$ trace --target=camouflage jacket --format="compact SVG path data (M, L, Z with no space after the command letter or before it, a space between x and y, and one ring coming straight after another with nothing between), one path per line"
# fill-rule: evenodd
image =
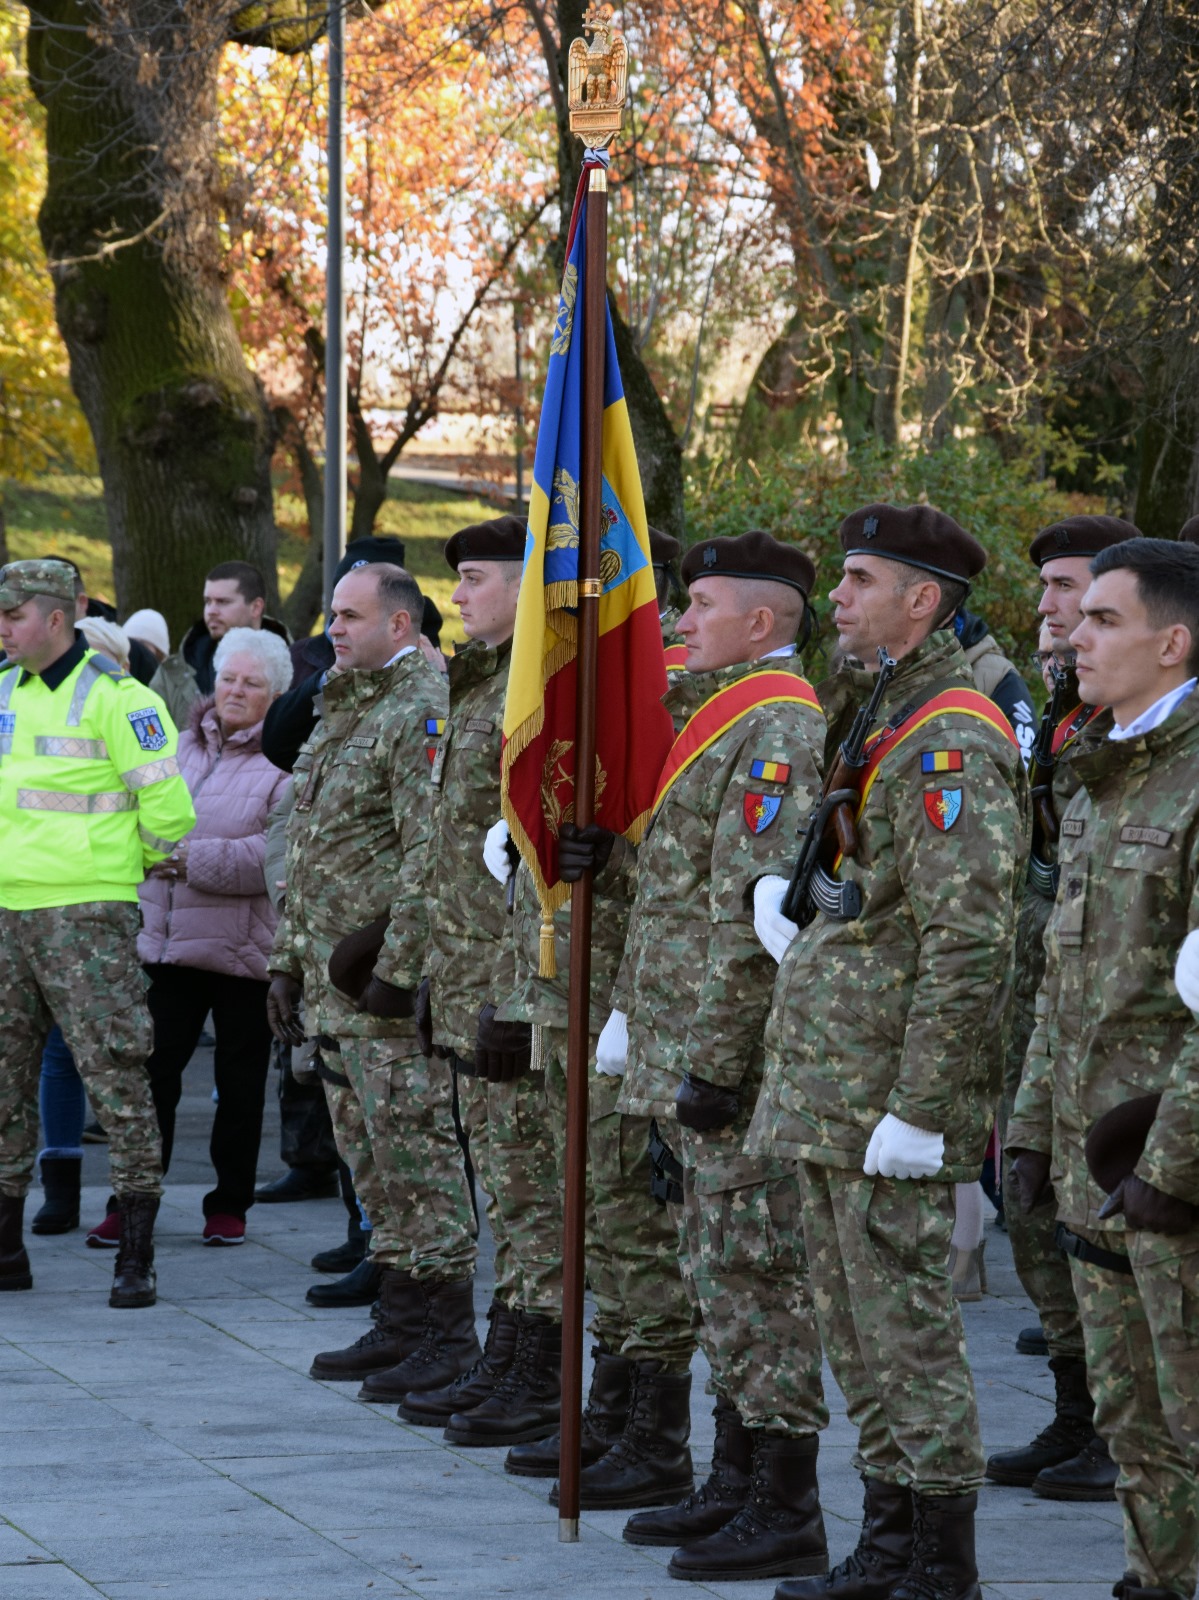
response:
M504 891L485 869L482 854L486 833L500 817L500 773L503 713L511 649L510 641L495 649L472 640L449 661L449 713L433 764L433 781L436 792L436 831L429 854L425 883L430 931L425 973L430 977L434 1033L437 1044L469 1059L474 1053L478 1012L489 1001L499 1004L499 968L508 934Z
M1093 1123L1110 1107L1139 1095L1162 1091L1161 1105L1136 1172L1148 1182L1186 1201L1199 1204L1199 1022L1182 1003L1173 981L1173 966L1184 937L1199 924L1199 801L1195 781L1199 752L1199 694L1192 693L1162 725L1137 740L1104 743L1078 754L1073 765L1082 785L1062 818L1059 852L1061 876L1046 935L1047 964L1022 1083L1008 1132L1009 1145L1051 1153L1059 1216L1071 1226L1120 1228L1122 1218L1099 1223L1097 1212L1105 1197L1087 1173L1083 1145Z
M286 898L270 961L271 970L287 972L303 982L312 1030L338 1037L388 1037L416 1044L411 1020L377 1019L361 1013L330 984L326 965L335 942L391 910L391 925L375 970L383 980L412 989L419 984L427 935L423 879L432 826L428 721L445 717L446 695L443 679L416 649L390 667L376 671L351 671L331 677L319 697L320 720L298 755L294 770L294 801L287 827Z
M509 944L510 956L496 973L504 975L498 989L508 995L500 1011L503 1019L526 1021L543 1027L566 1028L568 1012L571 910L569 901L554 916L557 977L550 979L539 976L541 911L532 877L523 863L518 869ZM625 946L631 906L627 873L607 867L597 875L593 896L589 1029L594 1036L602 1029L610 1013L613 986ZM617 841L614 851L624 860L624 841Z
M860 1169L871 1132L884 1112L946 1137L941 1182L976 1179L989 1126L998 1055L995 1043L1009 992L1017 901L1027 862L1028 790L1021 754L1009 731L963 712L944 712L892 750L879 767L858 822L860 852L838 874L859 884L864 902L860 918L840 922L821 915L795 938L779 968L766 1038L766 1080L750 1136L751 1147L773 1146L809 1161ZM901 660L883 703L889 720L946 690L974 686L961 650L951 633L939 631ZM874 680L859 668L845 667L819 690L830 716L828 750L833 754L855 709L870 694ZM926 755L944 755L948 769L924 772ZM941 802L957 790L957 808L950 817Z
M796 835L820 793L819 756L825 737L819 710L795 701L759 706L738 719L694 760L668 791L638 852L636 897L614 1004L628 1012L629 1058L620 1108L628 1113L673 1117L675 1088L687 1070L711 1082L740 1090L743 1120L748 1121L761 1079L763 1029L770 1000L775 965L757 940L753 925L753 889L759 877L790 874L796 852ZM710 695L764 667L799 674L797 658L734 666L701 677ZM776 780L753 775L758 761L776 768Z

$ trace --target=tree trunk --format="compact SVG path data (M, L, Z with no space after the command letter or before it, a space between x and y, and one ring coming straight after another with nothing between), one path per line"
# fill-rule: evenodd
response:
M281 445L292 455L300 480L308 524L309 540L302 567L288 600L282 607L282 619L295 638L307 636L321 612L323 603L324 474L308 444L302 425L284 405L274 408L273 417Z
M910 349L913 300L923 211L913 196L920 177L920 142L919 119L922 7L920 0L904 0L898 11L895 84L893 206L890 259L883 301L883 337L874 407L874 431L885 444L894 445L900 441Z
M134 0L119 23L78 0L40 0L31 15L28 49L31 82L47 113L48 188L38 221L55 284L57 320L70 357L71 381L93 433L104 488L118 605L123 612L148 604L164 612L174 638L198 615L205 574L215 563L232 558L248 560L264 571L271 609L277 605L276 542L270 476L272 429L263 397L244 360L218 270L219 176L214 158L216 77L227 14L213 0L181 12Z

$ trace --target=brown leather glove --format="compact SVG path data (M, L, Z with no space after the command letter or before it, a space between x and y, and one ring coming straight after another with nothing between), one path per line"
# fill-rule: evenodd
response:
M434 1055L433 1022L431 1008L430 980L425 976L417 989L413 1014L420 1051L427 1059Z
M1053 1201L1054 1193L1050 1180L1051 1159L1049 1155L1024 1149L1013 1148L1010 1152L1012 1159L1009 1171L1010 1178L1016 1189L1016 1196L1021 1209L1026 1214Z
M503 1083L513 1081L528 1072L531 1063L532 1033L530 1024L495 1020L497 1007L489 1003L482 1007L479 1014L474 1059L475 1074L486 1078L489 1083Z
M1100 1209L1099 1218L1104 1219L1123 1211L1127 1229L1165 1234L1176 1234L1189 1231L1196 1225L1197 1207L1155 1187L1131 1173L1120 1184Z
M389 926L390 916L382 915L368 925L345 936L334 947L328 961L329 977L335 988L353 1000L360 1000L370 981Z
M731 1124L736 1118L740 1106L739 1096L736 1091L715 1085L688 1072L684 1077L675 1095L676 1119L682 1126L698 1132L712 1131Z
M573 822L561 825L559 836L559 876L563 882L573 883L581 879L588 868L597 873L605 866L611 854L616 834L593 823L580 830Z
M411 989L398 987L372 974L357 1004L357 1011L379 1018L411 1018L414 1014L414 993Z
M280 1043L298 1047L305 1043L305 1033L298 1016L297 1009L302 997L302 984L289 974L272 973L266 1000L268 1024L273 1035Z

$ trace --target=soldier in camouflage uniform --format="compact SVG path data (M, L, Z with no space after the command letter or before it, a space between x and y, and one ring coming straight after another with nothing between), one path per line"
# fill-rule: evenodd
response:
M421 604L418 587L404 569L377 562L345 575L333 593L331 634L338 666L321 693L320 719L294 764L294 805L288 827L286 898L272 953L268 1010L277 1036L293 1045L303 1040L293 1012L301 991L339 1091L329 1098L340 1152L362 1190L373 1171L379 1190L372 1203L373 1255L380 1270L381 1321L348 1349L318 1353L311 1370L318 1379L364 1379L363 1397L375 1398L369 1382L397 1372L407 1388L445 1383L478 1357L471 1290L475 1255L471 1208L452 1118L452 1083L445 1065L421 1055L413 1013L428 932L422 883L433 818L429 773L435 725L446 711L445 684L416 647ZM356 941L364 943L356 978L329 969ZM379 939L362 938L374 919L380 923ZM351 1095L355 1115L338 1124Z
M975 1179L981 1164L994 1092L992 1048L1008 994L1016 907L1027 858L1028 792L1019 746L1006 718L975 688L958 642L946 627L986 558L979 544L934 508L872 505L843 522L844 576L831 596L846 665L823 688L832 757L874 678L852 662L876 662L876 647L885 645L900 664L882 702L886 723L859 778L858 853L838 866L842 881L857 884L863 904L853 921L818 912L801 934L787 922L777 943L783 884L759 891L758 925L781 960L766 1037L766 1080L749 1143L798 1157L809 1264L824 1345L859 1432L857 1464L866 1482L866 1516L857 1552L826 1579L782 1584L778 1595L864 1600L979 1600L973 1522L983 1465L974 1392L946 1259L953 1222L953 1183Z
M1072 636L1082 694L1087 703L1109 705L1113 721L1107 739L1078 754L1072 765L1079 787L1061 820L1059 889L1046 934L1047 962L1026 1067L1009 1127L1013 1186L1025 1206L1053 1200L1081 1311L1097 1426L1119 1467L1116 1495L1123 1509L1127 1572L1113 1592L1127 1600L1190 1600L1199 1574L1199 1397L1194 1294L1199 1278L1199 1023L1183 998L1199 1004L1191 974L1199 915L1199 697L1194 694L1199 642L1199 550L1171 541L1137 539L1104 549L1092 563L1093 582L1082 599L1083 620ZM1161 1094L1148 1137L1131 1173L1108 1201L1088 1171L1084 1145L1097 1119L1146 1094Z
M1055 1221L1048 1207L1027 1214L1016 1204L1005 1207L1016 1273L1041 1319L1055 1382L1055 1413L1050 1425L1025 1447L989 1457L985 1475L994 1482L1031 1487L1040 1496L1073 1500L1112 1500L1117 1469L1093 1425L1094 1409L1087 1386L1082 1329L1068 1262L1055 1241ZM1043 593L1038 613L1046 620L1054 653L1072 659L1067 640L1082 617L1078 606L1090 580L1089 561L1099 551L1138 534L1134 526L1114 517L1081 515L1048 526L1033 540L1029 557L1038 566ZM1005 1027L1004 1077L1000 1110L1000 1131L1004 1139L1033 1028L1036 996L1045 967L1044 936L1056 886L1056 845L1039 837L1017 923L1015 979ZM1052 785L1052 803L1059 819L1078 786L1075 758L1110 729L1110 717L1098 707L1080 707L1076 679L1070 678L1070 694L1063 696Z
M145 1065L152 1043L145 977L137 961L138 889L147 867L166 858L196 820L176 759L176 732L162 702L105 656L93 652L75 626L75 572L66 562L43 559L10 563L0 571L0 641L8 657L0 679L0 934L5 986L0 1008L0 1291L32 1288L30 1262L23 1245L23 1211L37 1147L37 1087L43 1047L54 1022L60 1025L108 1138L120 1223L120 1239L109 1303L119 1309L152 1306L156 1297L152 1235L162 1187L161 1143Z
M499 814L503 710L526 532L523 520L506 516L462 529L447 542L445 557L460 579L453 595L470 642L450 660L450 710L431 769L437 796L436 832L430 846L426 886L431 938L426 960L429 1045L448 1057L456 1071L461 1112L495 1244L496 1286L483 1358L459 1382L404 1404L400 1414L414 1423L447 1423L449 1437L463 1443L510 1443L542 1437L556 1428L561 1331L561 1211L556 1158L546 1119L543 1074L531 1064L531 1030L526 1023L500 1021L495 1012L508 991L501 974L509 933L504 895L482 861L485 837ZM494 1391L511 1368L514 1377L489 1415L495 1431L484 1440L462 1423ZM529 1426L505 1429L495 1412L501 1407ZM541 1421L529 1421L530 1404Z
M804 554L757 531L693 547L682 564L692 603L679 625L696 688L708 690L668 757L652 822L639 852L636 898L614 1006L598 1047L601 1066L627 1032L628 1065L619 1109L656 1120L659 1165L675 1172L681 1258L717 1397L717 1438L712 1474L701 1490L667 1509L633 1518L625 1531L630 1542L677 1544L671 1574L696 1579L823 1571L828 1561L815 1481L817 1434L827 1421L820 1381L820 1356L799 1227L797 1183L790 1163L741 1153L762 1071L762 1034L773 971L754 939L751 910L755 880L790 865L797 826L816 800L823 724L814 693L796 672L794 648L814 570ZM656 1504L690 1478L688 1373L637 1368L629 1428L620 1444L582 1474L583 1505ZM645 1417L659 1419L654 1449L646 1449Z

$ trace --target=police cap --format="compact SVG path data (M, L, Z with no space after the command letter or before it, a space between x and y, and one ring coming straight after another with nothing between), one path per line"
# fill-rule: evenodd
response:
M901 507L876 502L849 514L839 527L839 538L846 555L873 555L900 562L953 582L967 584L985 568L987 557L984 548L949 515L926 503Z
M699 542L688 550L681 564L681 578L689 586L698 579L714 575L779 582L798 589L806 599L815 581L815 567L807 555L795 545L781 542L763 530L752 529L737 537L720 537Z
M72 565L64 561L51 558L39 558L7 563L0 571L0 610L13 610L33 596L44 595L63 602L73 610L76 586L76 572Z
M1113 516L1081 514L1064 518L1040 531L1030 546L1030 560L1039 567L1051 560L1068 557L1089 559L1111 546L1129 539L1142 537L1139 530L1129 522Z
M463 560L491 561L522 561L524 557L527 525L524 520L512 515L506 515L490 520L470 525L459 530L448 541L445 547L445 557L449 565L456 571Z

